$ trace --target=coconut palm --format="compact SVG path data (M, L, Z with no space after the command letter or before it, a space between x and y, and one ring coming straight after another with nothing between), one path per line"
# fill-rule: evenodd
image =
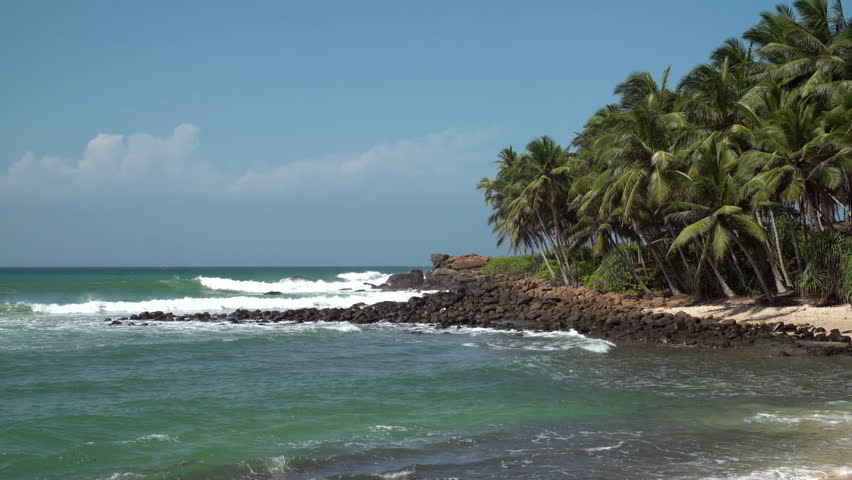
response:
M701 237L706 237L706 247L702 255L712 254L715 261L719 261L729 252L732 241L744 253L767 299L771 300L773 295L766 282L754 254L747 244L748 239L763 242L766 238L766 233L752 218L746 209L747 203L741 196L741 186L736 176L738 160L738 155L730 143L713 133L696 152L695 162L689 172L693 202L673 201L672 206L680 211L668 215L673 218L693 221L679 233L672 244L672 248L687 244Z
M805 95L815 94L824 95L838 88L848 89L848 80L852 79L852 33L848 28L849 23L844 16L842 2L836 0L830 10L827 0L798 0L793 3L793 8L780 4L774 12L763 12L759 23L744 34L744 38L756 44L758 55L767 61L768 66L763 77L780 83L791 88L796 88L798 93Z

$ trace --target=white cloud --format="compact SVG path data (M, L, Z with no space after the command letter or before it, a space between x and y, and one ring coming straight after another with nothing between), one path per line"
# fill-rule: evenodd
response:
M11 165L5 175L0 175L0 192L97 191L108 188L130 191L160 185L167 180L189 191L237 195L263 195L357 182L380 175L420 175L445 171L459 162L465 151L478 146L494 133L489 131L461 132L449 130L412 139L380 143L362 153L340 153L259 168L255 167L236 173L227 173L192 157L199 144L199 128L191 124L181 124L167 137L158 137L146 133L120 134L101 133L89 141L78 160L52 156L38 156L30 151Z
M132 134L126 135L101 133L88 142L79 161L49 155L38 157L30 151L10 166L7 173L0 182L0 187L8 191L24 190L28 191L39 190L43 187L54 189L64 187L74 190L92 190L106 184L133 184L145 178L156 177L178 177L186 172L193 152L198 144L199 128L190 124L181 124L174 129L171 136L162 138L147 134Z

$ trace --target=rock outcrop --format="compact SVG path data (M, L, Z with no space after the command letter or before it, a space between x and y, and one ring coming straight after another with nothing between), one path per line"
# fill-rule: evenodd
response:
M385 290L422 290L425 284L425 279L423 271L418 269L415 269L408 273L396 274L391 275L386 282L379 287Z
M438 290L449 290L461 287L483 279L482 270L490 258L474 254L470 254L459 256L452 256L438 253L431 256L433 270L426 275L425 283L427 289Z

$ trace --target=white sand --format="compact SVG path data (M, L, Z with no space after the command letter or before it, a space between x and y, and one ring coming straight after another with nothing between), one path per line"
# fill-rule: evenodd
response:
M785 323L802 324L807 323L817 327L822 327L829 331L833 329L838 329L842 332L852 331L852 306L847 305L827 307L819 307L808 305L784 306L776 307L750 303L738 303L734 301L724 303L679 307L665 307L651 309L656 312L674 313L681 311L696 317L706 317L711 315L716 319L730 318L735 320L739 323L771 323L780 321Z

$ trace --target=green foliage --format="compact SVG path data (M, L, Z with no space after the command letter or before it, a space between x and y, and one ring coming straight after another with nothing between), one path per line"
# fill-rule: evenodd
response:
M585 285L590 288L606 291L611 291L623 293L634 293L640 291L640 287L631 272L631 267L627 264L622 256L616 253L610 253L603 258L600 264L586 280Z
M543 260L540 261L540 266L538 270L535 275L537 278L546 279L551 279L551 274ZM560 272L559 265L557 261L553 259L548 259L548 262L558 282L560 276Z
M589 259L590 260L577 260L571 263L573 271L579 280L580 284L586 285L590 276L594 273L597 268L597 264L593 260Z
M543 268L543 261L539 255L521 255L523 256L500 257L491 257L483 268L483 272L487 275L504 274L526 274L533 275L537 274L541 265Z
M819 300L828 294L829 279L825 270L821 269L816 264L807 264L803 270L797 277L796 282L796 286L800 294L804 297L813 300Z
M838 290L838 295L841 300L846 302L852 304L852 248L849 248L842 258L841 269L841 279Z
M843 16L840 1L800 0L760 14L756 24L739 39L729 39L673 87L668 69L658 78L645 71L630 74L614 90L619 99L595 112L567 148L548 137L533 138L522 152L507 147L498 154L496 177L483 179L478 186L493 212L489 219L499 242L519 251L546 252L560 282L618 291L644 290L666 285L673 293L766 295L767 300L791 287L820 302L852 301L852 265L849 243L831 232L833 223L852 220L852 22ZM496 266L491 270L524 271L546 277L550 275L543 260L536 258L526 265ZM640 277L632 274L641 263L647 270Z
M802 271L796 276L796 287L802 296L822 303L830 303L836 301L852 301L852 242L837 231L828 230L824 232L815 232L808 236L804 243L803 254L805 265Z

